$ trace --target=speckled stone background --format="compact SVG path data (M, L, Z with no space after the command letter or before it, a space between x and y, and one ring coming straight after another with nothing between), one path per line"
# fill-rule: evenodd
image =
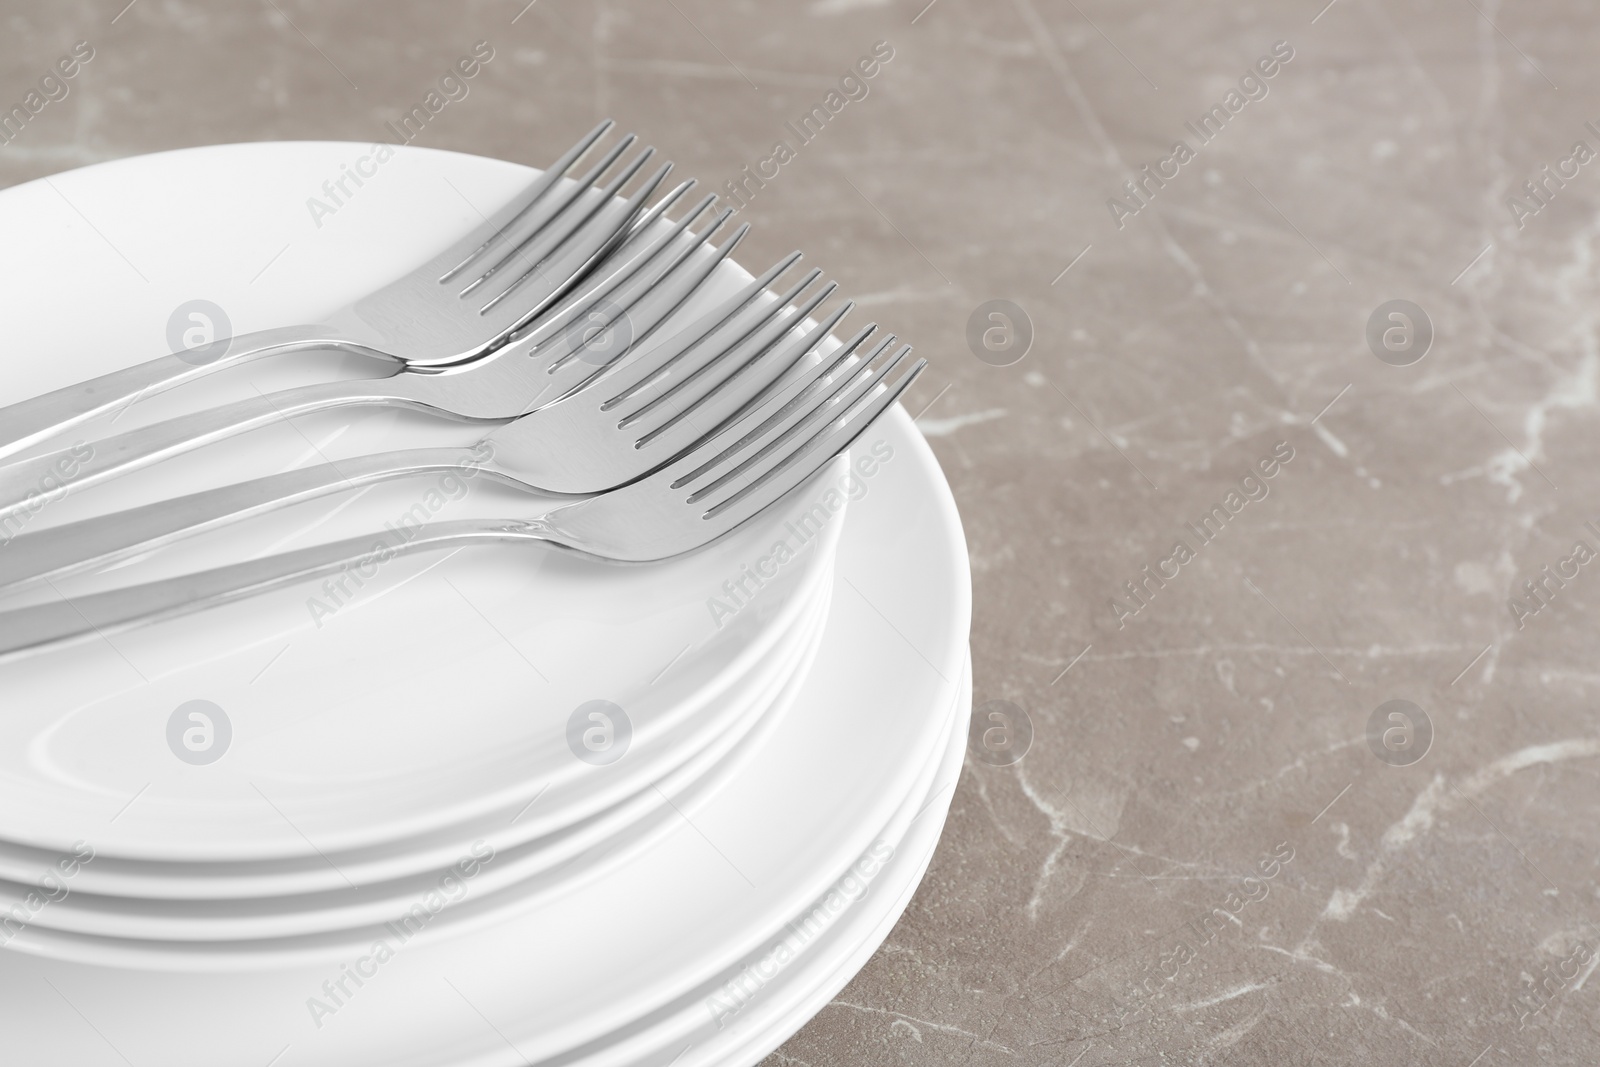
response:
M97 50L72 89L0 152L0 185L127 155L208 143L273 139L376 140L474 40L490 40L498 57L417 143L539 164L608 114L717 187L760 160L879 41L894 57L748 204L750 264L799 246L933 363L910 398L960 501L973 560L976 701L1010 700L1032 719L1032 750L1008 767L970 759L926 884L865 971L767 1062L786 1065L1419 1064L1593 1064L1600 1056L1600 781L1598 571L1573 555L1600 510L1600 165L1596 10L1574 0L1299 0L1122 4L1099 0L502 1L469 3L0 2L0 97L9 105L77 39ZM968 341L969 318L993 299L1014 301L1028 321L976 319L1000 351L980 361ZM1412 300L1427 319L1383 320L1398 351L1368 345L1368 317L1392 299ZM1230 520L1209 544L1185 529L1216 504ZM1229 120L1206 144L1188 128L1216 105ZM1122 186L1148 164L1169 175L1134 199ZM1273 48L1293 57L1228 97ZM1294 458L1239 486L1275 449ZM1162 164L1182 138L1194 158Z

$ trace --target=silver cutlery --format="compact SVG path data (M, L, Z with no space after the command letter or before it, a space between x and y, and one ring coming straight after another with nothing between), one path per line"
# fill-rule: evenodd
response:
M554 545L615 562L649 562L688 552L718 539L805 484L892 405L926 365L921 359L892 382L888 381L910 352L906 345L879 366L848 354L817 364L656 472L606 494L552 503L536 518L463 520L431 524L404 531L356 537L173 578L0 613L0 655L20 653L210 607L337 571L351 564L380 563L401 554L495 543Z
M493 431L472 447L410 449L366 455L272 475L16 536L0 550L0 587L83 570L122 559L189 534L318 497L400 477L453 470L475 473L539 494L587 494L612 489L658 469L791 381L852 307L848 302L808 330L798 329L837 286L831 283L793 307L789 306L821 275L815 269L772 302L761 303L755 298L799 256L796 252L683 328L633 352L608 370L589 371L594 382ZM855 352L877 328L869 323L834 355L835 365ZM564 356L565 367L583 366L577 350ZM873 359L894 342L891 334L866 358Z
M440 369L394 363L388 376L329 382L268 393L186 415L68 449L16 459L0 467L0 518L35 506L39 486L57 480L64 461L71 457L71 487L77 491L257 427L317 411L345 407L401 407L466 421L504 421L521 416L572 391L632 347L637 347L707 281L749 230L746 224L706 256L693 255L732 214L726 210L698 236L687 228L716 201L708 196L681 220L653 235L645 231L693 182L672 191L643 217L637 234L592 275L568 302L490 354L465 364Z
M209 362L192 360L183 353L171 354L0 408L0 456L14 455L101 414L192 379L259 358L312 348L352 352L414 366L443 366L480 357L547 309L624 239L672 165L664 163L624 200L617 195L655 153L649 147L621 166L602 189L593 187L637 139L631 133L603 153L599 161L575 180L562 179L613 125L609 120L600 124L486 221L414 270L331 314L324 323L286 326L235 336L223 354Z

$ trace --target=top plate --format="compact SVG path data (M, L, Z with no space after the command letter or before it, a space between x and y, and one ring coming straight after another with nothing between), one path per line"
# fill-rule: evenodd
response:
M827 571L834 536L804 537L789 522L813 502L804 494L705 550L649 567L614 566L553 549L501 546L394 561L352 596L309 585L0 665L12 711L0 764L0 839L43 851L70 851L79 840L106 857L159 861L309 861L427 834L470 838L475 820L517 814L527 836L556 829L636 792L700 749L719 726L713 710L774 658ZM527 167L421 150L402 150L334 216L313 222L303 202L357 145L294 144L173 152L87 168L0 192L0 280L22 311L8 319L0 404L168 352L168 319L199 298L222 308L234 332L311 320L423 260L527 183ZM268 427L49 505L30 518L29 532L105 509L361 452L475 441L483 431L409 412L345 410ZM434 475L314 502L178 544L116 571L118 583L381 528L420 505L436 519L517 515L529 499L507 487ZM233 369L138 403L116 418L116 432L201 405L370 369L361 359L310 353ZM594 699L623 708L634 755L602 770L575 755L568 721ZM747 605L726 587L782 540L796 553ZM696 304L711 303L750 278L742 268L726 262ZM106 582L91 575L26 595L35 600ZM208 716L213 762L196 763L182 736L205 743ZM739 610L712 612L713 599Z

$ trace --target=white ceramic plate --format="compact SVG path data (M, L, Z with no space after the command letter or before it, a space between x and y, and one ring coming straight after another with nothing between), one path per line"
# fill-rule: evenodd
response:
M652 1017L763 951L773 931L825 893L895 817L945 749L949 711L969 685L962 672L970 603L964 545L954 508L933 456L898 409L854 449L854 461L868 463L846 488L854 495L838 548L830 614L816 663L788 712L735 776L682 810L673 831L588 885L524 911L426 929L379 965L368 955L245 971L106 967L0 952L0 996L8 1006L7 1048L26 1061L119 1062L106 1043L133 1062L184 1064L443 1064L539 1062L587 1047L614 1046L619 1029ZM164 202L173 217L217 224L248 204L262 235L239 248L275 253L304 191L361 148L345 145L273 145L211 149L128 161L150 188L178 187ZM508 164L440 153L407 152L392 162L385 197L352 202L334 221L355 224L369 207L424 216L444 177L488 210L527 174ZM119 212L145 211L108 178L98 197L78 186L82 208L117 242ZM170 292L231 277L232 271L176 262ZM105 306L137 316L156 295L135 278ZM318 256L303 265L328 286L327 307L343 301L339 271ZM124 646L142 665L180 666L169 644ZM391 227L373 225L374 248L342 246L345 255L397 255ZM316 1025L309 1000L329 996L322 983L351 991ZM17 392L35 392L73 378L36 369ZM468 219L444 227L425 217L415 228L437 246ZM118 288L110 266L94 267L84 284ZM124 241L124 254L161 256L161 243ZM528 677L508 654L495 669ZM375 968L358 988L346 967ZM43 257L45 275L60 265Z
M830 893L768 934L763 950L649 1020L636 1023L570 1064L591 1067L618 1064L688 1067L715 1064L754 1064L797 1030L853 976L880 945L910 901L932 857L961 770L970 711L970 661L963 669L962 688L948 715L943 742L930 769L932 786L908 796L890 824L881 829L864 867L842 874ZM892 848L892 855L875 869L875 861Z
M74 961L173 968L188 965L242 968L277 966L294 959L328 959L383 935L383 925L432 890L459 858L476 844L495 858L474 881L472 906L453 907L430 925L440 929L464 920L490 922L498 909L527 907L559 893L575 891L670 831L680 818L676 809L700 794L716 790L764 742L793 701L818 650L827 614L824 596L801 623L805 636L786 646L758 687L740 687L734 697L744 714L725 723L708 746L625 802L559 832L531 841L503 821L452 842L453 853L436 868L385 879L369 877L374 867L337 869L355 883L320 892L272 893L285 880L256 877L223 882L200 869L191 881L227 890L231 897L203 896L176 873L165 870L160 888L173 891L157 899L149 896L150 881L122 876L130 891L108 894L93 878L104 859L98 857L72 877L72 892L48 908L7 944L13 950ZM23 901L23 890L0 887L0 911Z
M0 841L61 853L81 839L106 858L192 864L294 861L323 888L351 882L343 857L424 836L453 844L538 802L518 825L528 838L557 831L615 805L686 760L728 725L713 710L738 711L736 686L767 682L759 673L805 608L829 562L830 531L780 570L749 609L718 617L708 605L779 539L807 502L801 495L702 552L649 567L620 567L540 547L502 546L396 561L346 604L316 583L0 665L0 681L16 710L0 761ZM144 159L85 169L0 193L0 226L25 232L0 251L0 286L37 287L37 258L71 252L79 263L112 254L95 230L64 225L42 249L24 221L97 202L108 186L134 193L146 234L125 222L114 226L119 244L142 249L146 276L211 282L256 239L271 210L155 241L200 189L233 188L255 149L231 149L225 154L172 153L165 171ZM39 528L146 493L167 495L325 456L475 439L483 430L398 411L351 417L345 412L241 437L49 506L34 521ZM338 533L379 530L420 503L441 517L516 515L528 498L504 487L426 477L319 501L171 547L117 573L119 582L206 564L218 555L290 548ZM51 352L53 371L75 363L83 376L99 369L105 345L91 331L62 337L60 287L45 287L6 323L10 352ZM297 289L288 270L213 297L241 326L313 320L326 309L327 294ZM567 727L575 708L597 698L619 704L632 722L634 757L601 776L572 756ZM343 283L376 287L396 268L432 254L435 230L419 225L402 255L393 246L394 223L371 214L347 221L391 253L360 249L340 270ZM220 707L232 725L231 747L220 761L197 768L174 757L167 729L169 716L194 699ZM155 417L161 405L212 403L245 385L265 391L294 378L297 367L238 369L137 404L116 429ZM727 262L685 316L749 279ZM280 150L285 169L323 165L328 146L289 146ZM31 367L7 364L0 402L29 395ZM492 201L509 164L492 164L467 193ZM128 362L160 352L134 329L118 348ZM57 584L66 595L106 579L88 577ZM439 190L441 173L422 171Z
M812 957L764 985L739 1013L692 1046L678 1067L754 1066L791 1036L839 992L877 951L909 904L933 856L962 767L971 702L970 660L964 669L963 692L953 715L953 727L935 784L898 845L895 857L877 880L864 904L834 929Z
M499 851L517 850L526 862L546 867L627 828L631 819L642 817L665 803L652 786L664 779L656 778L646 787L603 810L575 821L567 811L558 831L546 832L551 819L535 820L529 803L475 822L385 845L346 852L325 852L308 860L246 863L160 863L124 860L101 853L75 875L74 888L98 898L135 898L140 900L251 901L265 909L273 897L322 893L328 906L356 885L364 898L382 884L430 879L458 858L463 843L482 836ZM691 765L705 766L706 753L731 743L767 712L771 690L785 684L820 639L831 587L831 562L803 598L804 613L776 637L771 654L681 725L704 747L696 749L670 736L678 766L658 757L651 765L670 769L670 776L686 786L685 769ZM52 867L56 855L44 849L25 849L0 843L0 877L17 884L13 890L0 881L0 910ZM586 773L599 779L614 773L615 766L590 767ZM831 556L833 535L824 533L824 550ZM54 909L43 925L61 926ZM546 793L532 803L557 805ZM101 911L112 902L97 898L95 908ZM305 896L301 905L309 906L315 898Z

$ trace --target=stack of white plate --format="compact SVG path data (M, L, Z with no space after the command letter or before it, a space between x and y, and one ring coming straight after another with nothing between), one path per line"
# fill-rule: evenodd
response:
M303 587L0 664L7 742L0 750L0 1015L7 1062L300 1065L747 1064L759 1060L821 1007L866 960L905 908L936 843L961 760L970 703L967 560L955 508L931 452L898 408L794 498L706 549L662 564L623 568L552 550L507 545L392 562L360 586ZM234 332L315 318L427 257L528 180L524 167L469 156L403 149L329 216L305 202L370 148L346 144L279 144L188 150L88 168L0 193L0 284L9 297L1 404L162 353L172 312L202 298L225 311ZM113 507L359 452L474 440L484 429L392 412L315 416L245 436L39 509L29 531ZM25 592L4 607L382 527L420 509L430 519L517 514L518 493L485 484L419 478L292 509L93 576ZM191 407L363 368L306 359L231 371L135 405L117 431ZM729 262L707 301L750 278Z

